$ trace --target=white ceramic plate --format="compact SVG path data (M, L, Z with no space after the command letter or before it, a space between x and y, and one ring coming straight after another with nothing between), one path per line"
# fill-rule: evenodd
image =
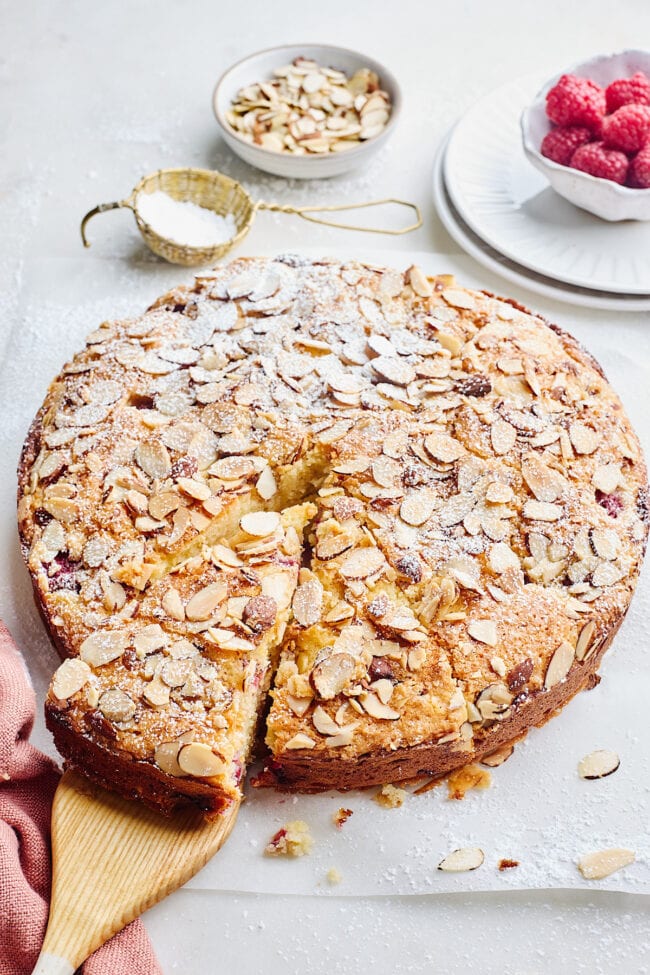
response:
M608 223L574 206L552 190L544 176L533 167L524 155L519 125L520 112L533 100L538 87L537 80L528 78L513 81L491 93L471 108L452 131L444 163L445 184L455 208L469 228L494 249L517 264L551 279L591 290L628 295L650 295L650 225L637 222Z
M456 209L445 184L444 173L445 157L449 140L448 136L441 146L435 161L433 177L433 198L439 216L446 229L463 250L485 267L504 278L526 289L553 299L584 307L616 311L650 311L650 294L625 295L566 284L531 270L506 257L479 237L465 222Z

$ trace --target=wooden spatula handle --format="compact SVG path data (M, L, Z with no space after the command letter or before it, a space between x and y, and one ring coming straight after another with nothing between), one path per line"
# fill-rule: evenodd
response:
M55 794L52 818L53 881L50 913L46 935L34 975L71 975L85 959L126 925L198 872L226 840L234 824L239 807L236 803L216 820L207 821L198 810L187 809L168 819L138 803L126 800L91 784L76 772L65 772Z

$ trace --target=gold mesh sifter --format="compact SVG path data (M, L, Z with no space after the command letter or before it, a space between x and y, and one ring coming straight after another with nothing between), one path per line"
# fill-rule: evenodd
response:
M392 198L335 206L311 206L297 207L254 200L239 182L216 171L193 168L160 169L143 178L126 198L120 201L98 205L85 215L81 224L81 235L85 248L90 246L86 233L87 222L96 214L119 208L128 208L133 211L137 225L148 247L155 253L172 263L190 266L212 263L220 259L246 236L252 225L255 214L259 209L297 215L307 221L337 228L401 236L422 226L422 219L418 206L410 202ZM232 215L238 232L226 241L211 246L189 246L161 236L143 219L138 210L138 196L160 190L177 201L194 203L223 216ZM317 217L318 213L368 208L386 204L392 204L412 209L416 221L400 229L391 229L351 225Z

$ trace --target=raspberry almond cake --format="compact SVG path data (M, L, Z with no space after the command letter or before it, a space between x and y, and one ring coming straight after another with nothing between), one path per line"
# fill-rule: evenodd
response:
M190 800L213 814L239 796L247 761L260 737L265 741L263 770L253 784L308 791L356 787L446 773L512 742L597 680L596 671L630 604L647 537L646 470L635 433L599 366L571 337L510 301L460 288L450 276L428 278L415 266L404 272L359 263L288 257L234 260L161 297L141 318L103 323L53 383L27 437L19 472L19 521L22 544L40 610L64 661L54 675L46 700L46 719L65 762L104 785L168 812Z

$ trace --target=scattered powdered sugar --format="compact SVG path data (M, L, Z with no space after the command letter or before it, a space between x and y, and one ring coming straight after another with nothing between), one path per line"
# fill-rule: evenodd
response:
M237 227L233 215L228 213L225 217L211 210L188 201L177 201L161 190L150 193L139 193L136 203L139 216L160 236L181 245L197 247L218 245L231 239L237 234Z

